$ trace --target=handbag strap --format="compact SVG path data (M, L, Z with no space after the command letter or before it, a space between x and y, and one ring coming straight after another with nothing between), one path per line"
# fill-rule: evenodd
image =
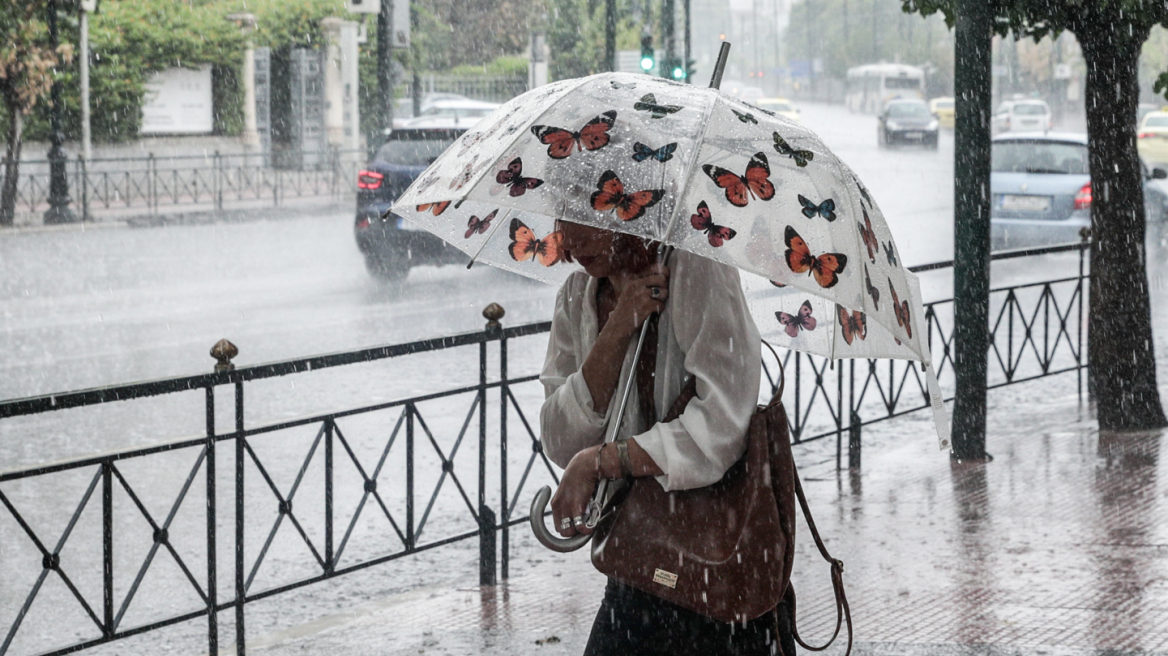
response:
M837 610L837 624L831 638L824 644L818 647L810 645L800 637L797 628L795 594L793 587L788 587L787 594L791 608L791 624L793 637L800 646L811 651L822 651L831 645L839 634L842 625L846 622L848 639L848 646L844 656L849 656L853 642L853 630L849 607L842 580L843 562L833 558L827 550L818 532L811 514L797 471L793 472L796 495L817 548L822 556L831 566L831 575Z

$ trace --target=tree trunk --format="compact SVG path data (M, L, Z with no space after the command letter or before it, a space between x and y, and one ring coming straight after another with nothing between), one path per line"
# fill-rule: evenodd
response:
M19 165L22 142L22 128L23 114L17 106L9 105L9 128L7 138L7 146L3 184L0 188L0 225L12 225L14 221L17 190L19 178Z
M1077 33L1087 65L1086 106L1089 141L1089 162L1093 197L1092 214L1091 275L1089 289L1088 350L1089 374L1094 392L1100 429L1110 430L1137 430L1168 426L1158 393L1145 254L1146 223L1143 190L1143 177L1136 145L1136 108L1139 96L1137 72L1140 49L1148 31L1129 33L1129 23L1122 20L1100 22Z

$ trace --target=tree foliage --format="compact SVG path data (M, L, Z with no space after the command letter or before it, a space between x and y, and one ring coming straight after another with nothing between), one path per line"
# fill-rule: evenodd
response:
M603 0L547 0L547 41L552 53L549 68L549 76L554 80L585 76L607 70L607 64L604 60L605 38L604 32L605 16L605 4ZM631 2L627 0L617 0L617 15L616 46L618 50L639 49L641 24L635 19ZM658 35L655 44L663 43Z

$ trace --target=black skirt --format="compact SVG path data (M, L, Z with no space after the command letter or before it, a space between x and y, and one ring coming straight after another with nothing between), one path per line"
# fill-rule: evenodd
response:
M775 610L745 623L726 624L679 606L610 578L585 650L585 656L689 656L794 656L794 642L791 630L790 612L784 601ZM776 627L779 635L775 640Z

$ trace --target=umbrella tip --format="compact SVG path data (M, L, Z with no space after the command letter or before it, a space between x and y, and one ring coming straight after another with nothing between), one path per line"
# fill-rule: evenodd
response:
M730 45L729 41L723 41L721 45L710 84L710 88L719 89L722 79L725 66L727 62Z
M470 270L475 262L475 258L471 258L468 262L465 269Z

